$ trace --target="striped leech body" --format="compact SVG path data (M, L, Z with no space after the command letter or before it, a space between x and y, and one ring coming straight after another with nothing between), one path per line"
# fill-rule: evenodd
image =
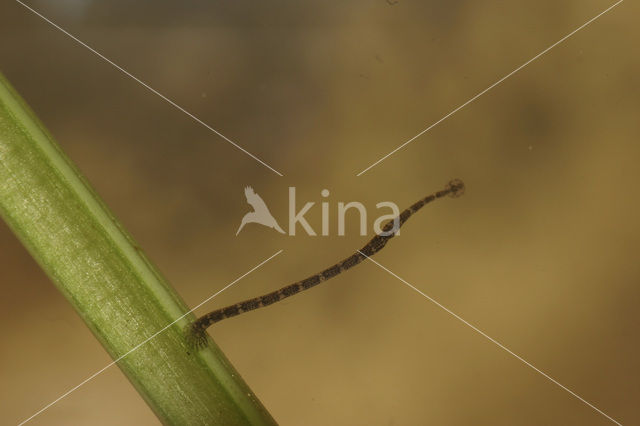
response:
M382 228L382 232L374 237L362 248L350 256L316 274L259 297L246 300L211 312L202 316L188 326L189 337L195 346L200 347L206 345L206 329L215 323L253 310L271 305L288 297L292 296L328 280L360 263L365 259L379 252L411 216L425 205L444 196L458 197L464 193L465 185L460 179L454 179L442 190L423 198L406 209L397 217L387 222Z

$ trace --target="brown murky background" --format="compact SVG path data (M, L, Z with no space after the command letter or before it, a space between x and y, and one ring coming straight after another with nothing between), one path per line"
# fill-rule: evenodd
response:
M320 230L320 190L330 189L331 224L335 227L337 201L361 201L368 207L370 232L378 201L392 200L402 208L458 176L468 184L466 196L430 205L375 259L623 424L640 424L639 259L640 57L637 52L637 3L624 3L359 178L357 173L612 4L607 1L469 1L271 2L29 1L42 13L286 175L281 178L154 95L15 2L7 0L0 5L0 67L155 263L192 307L281 248L284 253L200 309L199 313L262 293L312 274L351 253L368 239L358 235L356 220L347 222L347 237L284 236L255 224L234 235L247 207L242 189L249 184L267 201L275 217L286 227L288 186L297 186L299 200L317 202L308 217L311 225ZM608 420L370 262L311 291L273 307L224 322L211 331L215 339L274 416L282 425L607 425ZM110 362L109 357L3 223L0 227L1 296L0 301L0 423L15 425ZM32 425L156 425L156 418L117 368L111 368L33 420Z

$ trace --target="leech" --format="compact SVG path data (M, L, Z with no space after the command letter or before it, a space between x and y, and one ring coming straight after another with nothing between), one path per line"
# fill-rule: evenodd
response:
M195 347L202 347L206 345L206 329L215 323L256 309L268 306L313 287L336 276L360 263L365 259L379 252L411 216L425 205L435 200L448 195L455 198L460 196L464 193L465 185L460 179L454 179L442 190L423 198L406 209L397 217L387 222L382 228L382 232L371 239L364 247L345 259L325 269L319 273L262 296L246 300L211 312L202 316L188 326L189 337Z

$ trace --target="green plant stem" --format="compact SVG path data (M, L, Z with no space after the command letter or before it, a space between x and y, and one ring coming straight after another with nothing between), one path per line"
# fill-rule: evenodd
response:
M0 214L85 322L114 360L120 357L186 313L188 309L176 293L147 259L6 80L0 74ZM120 360L117 364L163 423L170 425L269 425L275 422L214 343L199 351L190 350L182 329L195 317L189 314ZM33 401L35 411L50 401Z

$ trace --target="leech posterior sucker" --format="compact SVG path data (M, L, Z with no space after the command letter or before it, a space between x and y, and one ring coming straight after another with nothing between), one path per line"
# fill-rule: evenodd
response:
M464 183L459 179L454 179L448 183L445 188L420 200L401 212L401 214L384 225L381 233L372 238L365 246L350 256L314 275L293 283L273 292L219 309L202 316L188 326L189 340L197 347L202 347L206 345L206 329L215 323L256 309L268 306L313 287L336 276L360 263L368 257L372 256L381 250L407 220L425 205L437 199L448 196L456 198L462 195L465 189Z

